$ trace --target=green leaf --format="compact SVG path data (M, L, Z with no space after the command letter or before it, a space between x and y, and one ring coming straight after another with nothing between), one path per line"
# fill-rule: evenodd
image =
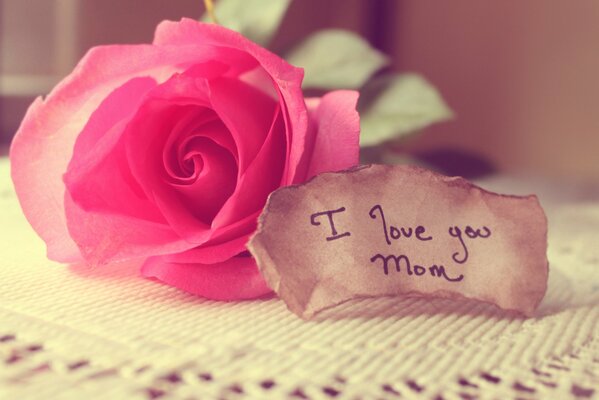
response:
M423 78L416 74L388 74L372 80L362 91L358 107L360 112L361 126L360 146L371 146L379 144L391 139L403 136L421 129L431 124L451 119L453 114L436 89Z
M214 12L219 24L236 31L253 41L264 46L268 44L270 40L276 32L292 0L217 0L214 6ZM209 17L206 13L201 19L205 22L211 22Z
M351 89L360 88L375 72L388 63L388 59L384 54L373 48L370 44L357 34L348 31L336 29L318 31L311 35L296 47L285 57L290 63L305 69L305 77L303 83L303 88L344 89Z

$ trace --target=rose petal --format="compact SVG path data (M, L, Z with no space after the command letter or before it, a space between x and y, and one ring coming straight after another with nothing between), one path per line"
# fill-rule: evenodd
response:
M234 159L237 167L238 159L236 145L230 133L212 110L206 110L205 115L198 120L198 116L194 113L190 113L184 118L177 122L165 144L162 153L163 163L167 173L170 182L174 184L189 184L195 181L200 170L193 169L193 173L189 174L189 167L196 162L190 155L197 151L192 149L195 142L201 138L207 138L221 147L227 150Z
M61 177L69 159L63 155L65 147L72 145L74 138L68 137L64 138L51 135L45 136L41 127L45 121L51 120L52 116L46 116L45 104L40 96L30 106L19 129L12 142L10 150L11 175L20 204L27 219L33 228L46 244L48 258L60 262L76 262L82 259L79 249L68 233L64 208L64 187ZM43 169L47 172L42 175Z
M73 222L69 224L69 230L73 236L77 238L77 243L87 263L93 265L98 265L113 261L118 261L127 259L180 252L192 248L196 245L183 240L167 225L119 214L94 212L90 213L85 211L74 202L67 191L65 197L65 206L69 211L69 217ZM85 221L85 225L77 222L78 221Z
M234 190L237 180L237 166L234 156L227 150L206 137L196 137L192 143L197 149L187 155L193 158L196 169L201 170L192 184L175 184L171 185L181 196L186 207L199 219L207 223L211 223L213 218Z
M89 263L97 264L134 257L154 255L179 249L186 249L193 246L174 234L158 210L145 196L131 176L126 162L124 144L122 138L124 127L136 110L147 92L156 86L155 81L149 78L134 78L109 94L93 114L76 141L73 158L69 164L64 179L68 191L65 195L65 210L69 232L77 244L81 253Z
M274 100L278 102L279 100L279 93L273 84L273 80L271 76L261 67L257 67L238 76L239 80L245 83L262 92Z
M187 147L187 141L194 136L189 136L190 132L194 131L200 127L215 122L216 116L211 110L206 109L201 112L190 112L186 113L176 121L164 143L162 150L162 163L167 176L166 177L169 182L181 184L188 184L192 182L196 179L199 172L193 169L193 172L188 171L189 163L185 162ZM229 136L228 131L224 133ZM233 150L235 148L233 142Z
M211 243L219 243L228 240L232 240L242 235L250 234L255 231L257 224L257 220L259 215L262 210L261 209L228 225L214 227L210 236L210 240L203 244L208 245Z
M313 135L311 139L313 148L307 147L306 156L306 180L322 172L336 171L349 168L359 163L359 135L360 131L359 118L356 106L359 93L355 91L334 91L326 94L322 97L319 103L309 102L309 135Z
M215 218L212 224L213 229L220 228L241 220L245 217L262 209L269 194L281 185L283 172L285 164L284 153L286 143L283 122L280 112L277 112L271 127L268 131L268 135L259 153L255 158L239 180L234 192L225 203Z
M130 174L124 156L121 138L126 124L134 114L148 91L156 86L156 82L150 78L134 78L109 94L94 112L78 137L75 144L72 158L64 176L64 182L74 201L85 210L107 212L116 212L156 221L164 221L158 211L140 191L139 187ZM85 223L83 220L75 223Z
M162 256L165 261L176 263L190 263L199 262L203 264L212 264L225 261L245 251L246 251L246 245L249 238L250 234L246 234L217 244L211 244L208 242L198 247L183 252Z
M237 79L223 78L218 78L209 81L210 101L213 109L228 128L236 143L239 154L239 175L244 172L260 150L263 145L275 116L275 111L278 105L270 96Z
M186 201L172 185L162 161L162 149L171 128L170 124L179 119L184 119L188 113L196 113L194 106L173 106L170 101L159 101L158 104L146 104L141 107L135 119L130 125L125 138L127 158L133 175L146 194L156 205L170 226L177 234L191 243L200 244L207 240L209 236L209 224L198 219L193 210L186 206Z
M307 113L301 86L304 71L291 65L278 56L259 46L236 32L215 24L205 24L189 19L183 18L180 22L164 21L159 24L155 33L154 44L161 45L185 45L198 42L226 48L233 48L240 49L254 57L264 69L272 78L280 98L284 105L282 110L288 135L287 148L288 160L285 173L286 184L303 181L305 176L298 174L297 168L304 153L307 130Z
M256 67L256 60L240 51L218 49L218 58L214 46L206 46L199 42L194 42L184 46L121 45L96 47L90 50L71 74L62 81L50 94L45 101L39 98L31 105L12 143L10 152L12 177L18 197L24 212L31 225L47 244L49 259L65 262L75 262L81 258L77 247L68 232L63 200L65 188L61 178L67 167L76 138L90 116L104 98L116 88L135 76L148 76L159 82L163 81L174 73L204 60L208 61L216 58L235 67L230 73L240 74Z
M235 257L223 262L214 264L186 263L182 264L165 261L163 257L151 257L143 265L141 271L143 276L157 278L165 283L196 295L216 300L236 300L256 298L271 292L259 272L254 259L250 257Z
M193 119L196 114L201 119L209 105L207 94L207 85L204 80L183 75L176 75L150 93L147 100L138 110L135 116L131 121L125 134L125 142L127 157L132 174L145 193L156 205L172 229L180 236L189 242L197 245L206 241L210 234L208 224L198 219L186 205L184 200L172 186L163 161L163 151L178 121Z

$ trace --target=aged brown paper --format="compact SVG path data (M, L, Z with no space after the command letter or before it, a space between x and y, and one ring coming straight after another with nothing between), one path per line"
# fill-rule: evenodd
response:
M414 166L371 165L337 173L322 174L305 184L282 188L272 193L260 218L258 229L248 246L269 286L285 301L290 310L307 319L322 310L355 298L397 295L416 295L451 298L462 297L492 303L504 309L531 315L545 294L548 274L547 247L547 220L536 196L521 197L495 194L482 189L459 177L448 178Z

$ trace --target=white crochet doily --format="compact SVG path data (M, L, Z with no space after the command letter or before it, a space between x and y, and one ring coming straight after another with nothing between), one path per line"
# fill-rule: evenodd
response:
M402 399L599 399L599 189L581 186L523 185L508 179L495 179L482 185L516 193L539 191L550 220L549 256L551 265L548 293L534 319L518 318L482 304L444 300L394 299L363 300L331 311L308 323L295 317L278 298L229 303L207 301L139 276L135 262L92 269L82 266L60 265L46 260L44 246L23 218L8 176L9 164L6 159L0 160L0 399Z

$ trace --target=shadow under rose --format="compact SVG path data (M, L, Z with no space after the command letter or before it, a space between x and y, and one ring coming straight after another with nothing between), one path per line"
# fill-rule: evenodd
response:
M69 270L74 274L80 277L88 279L93 279L112 280L116 281L130 279L133 277L142 278L139 274L139 270L144 261L140 259L141 260L132 260L120 262L116 262L97 266L93 266L83 263L75 263L68 266Z
M175 288L162 282L155 278L147 278L141 275L140 271L145 259L139 259L110 263L105 265L95 266L90 266L84 263L80 263L70 264L68 267L71 273L81 278L92 280L112 281L111 284L116 285L123 285L135 280L144 281L150 283L152 287L150 292L157 296L161 296L157 293L164 289L166 293L171 299L174 293L182 303L190 302L199 303L207 302L226 303L243 303L260 302L275 299L276 295L272 293L254 299L231 301L213 300L198 296ZM148 294L148 302L152 302L156 299Z

